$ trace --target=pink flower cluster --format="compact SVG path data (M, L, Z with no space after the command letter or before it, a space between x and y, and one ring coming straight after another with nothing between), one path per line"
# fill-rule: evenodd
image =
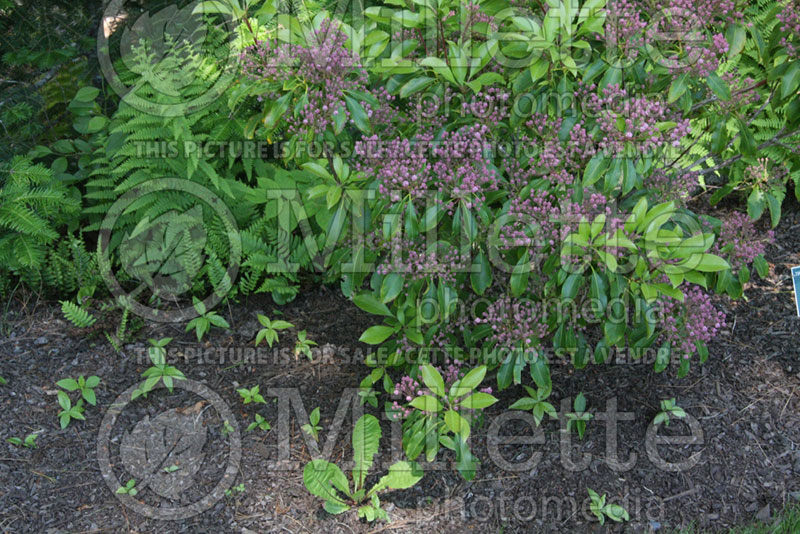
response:
M407 375L402 377L400 381L396 385L392 395L398 399L393 401L392 408L399 418L407 418L416 408L404 404L409 403L418 397L425 395L432 395L432 393L420 380ZM452 384L463 377L466 373L462 366L462 362L458 360L454 360L451 364L446 362L444 366L434 366L441 375L445 385L445 389L449 391ZM479 389L480 392L491 394L493 389L489 387ZM420 411L423 414L427 416L428 412Z
M605 194L585 188L581 204L565 199L558 200L545 190L535 189L524 199L518 196L513 197L510 202L498 234L499 241L498 245L502 250L518 247L527 247L532 251L534 257L548 249L553 250L571 233L576 232L581 221L592 222L600 214L607 216L604 231L612 234L624 226L628 214L620 214ZM616 253L616 248L609 247L607 252Z
M736 0L669 0L666 4L665 11L675 19L683 18L683 24L706 25L712 24L716 21L733 22L743 19L743 14L737 6Z
M696 351L695 341L709 343L725 325L725 314L715 308L709 295L704 292L697 286L693 285L683 289L684 297L684 302L669 298L663 298L664 312L662 322L662 339L671 343L672 353L680 355L683 359L689 359Z
M579 204L574 202L564 203L561 208L561 223L560 240L564 240L571 233L577 231L579 224L584 221L591 223L599 215L605 215L606 221L603 232L612 234L623 227L628 214L619 212L614 203L609 204L609 200L605 194L584 189L583 201ZM606 252L616 253L616 247L607 247Z
M359 59L344 46L348 36L342 31L334 27L326 20L310 39L311 44L307 46L269 41L259 41L244 50L241 55L243 71L252 80L279 83L275 91L264 94L259 100L267 99L276 100L287 86L304 87L306 100L298 114L292 106L284 117L289 126L289 134L319 133L332 124L337 115L344 114L347 120L351 120L344 96L350 92L367 92L367 73L358 66ZM361 101L361 105L370 117L376 112L368 103ZM379 96L387 105L393 98L384 90Z
M563 117L549 117L541 113L535 113L524 125L535 138L526 135L522 137L523 141L529 141L542 148L528 162L530 167L538 169L537 175L545 175L564 170L577 174L582 173L584 164L596 153L596 145L584 126L583 120L579 121L570 129L568 139L562 143L557 136L563 124ZM551 181L560 181L557 177Z
M498 26L494 18L480 10L480 5L476 2L466 2L461 5L465 16L463 22L459 21L460 32L451 36L455 41L459 38L470 39L485 37L488 32L497 32ZM451 9L444 18L447 20L460 17L461 14ZM486 24L486 30L482 32L478 32L476 28L479 24Z
M525 347L537 346L542 339L546 338L548 331L547 316L545 308L541 303L528 299L519 299L508 296L503 296L491 303L482 315L473 321L477 324L486 324L491 325L490 339L503 348L515 348L520 342Z
M368 137L356 143L355 152L359 158L356 167L368 176L377 178L379 193L395 201L400 200L401 196L408 195L412 198L420 198L428 191L441 191L446 197L446 208L450 214L458 202L462 201L469 208L483 203L485 192L497 189L497 175L488 167L485 155L491 133L488 126L476 123L453 132L445 131L436 138L432 129L417 133L414 139L394 139L384 142L377 136Z
M638 49L646 44L649 40L646 30L649 22L642 16L640 4L634 0L610 0L606 6L607 17L604 27L606 43L609 48L618 49L618 57L624 57L632 61L638 56Z
M743 107L756 102L761 98L758 92L752 89L756 82L753 78L747 77L743 77L735 70L720 75L721 79L729 85L732 95L729 101L718 100L715 104L720 107L722 111L735 112Z
M678 147L682 138L689 134L690 129L689 120L674 115L663 101L630 96L626 90L617 85L610 85L603 90L603 97L595 93L595 84L576 91L576 96L585 99L586 110L595 115L601 136L599 143L600 148L612 155L624 153L634 155L650 154L666 146ZM658 124L669 121L677 123L674 127L662 130Z
M555 245L558 239L557 224L559 217L559 211L550 194L544 190L533 190L527 198L515 196L511 199L506 217L500 220L504 222L499 232L499 244L501 248L509 249L521 246L531 248L537 253Z
M468 101L462 102L461 116L472 117L483 122L488 125L495 125L499 122L508 118L510 111L510 93L504 88L490 87L486 87L476 94ZM447 98L453 98L449 89Z
M378 179L380 194L394 202L401 200L402 196L408 195L412 199L422 198L430 188L431 162L426 158L428 146L432 140L432 135L424 134L413 140L402 136L383 141L377 134L363 138L355 144L355 155L359 158L356 164L356 169Z
M698 187L698 178L697 173L668 169L660 168L654 170L646 180L644 184L652 193L652 200L656 203L674 201L679 205L684 205L693 191Z
M785 47L790 56L796 58L800 58L800 45L797 41L800 34L800 4L795 0L789 0L786 4L783 9L776 17L782 24L780 28L781 32L787 32L788 36L781 37L781 45Z
M774 241L774 232L770 229L766 235L760 234L753 223L747 215L739 212L733 212L723 220L719 238L714 248L715 253L725 255L733 270L736 271L751 264L755 258L765 252L767 243ZM726 250L727 254L720 251Z
M685 73L702 78L717 70L721 59L727 52L729 47L727 41L722 33L711 33L711 29L726 23L730 23L742 20L744 14L737 8L735 0L669 0L661 10L651 16L652 31L663 39L654 45L660 49L663 55L659 60L660 64L672 70L675 75ZM670 49L669 44L672 39L680 39L677 47Z
M728 52L729 46L723 34L717 33L709 41L699 34L692 38L688 38L681 54L668 56L660 60L661 65L671 69L674 75L686 73L699 78L705 78L711 73L716 71L719 66L720 58Z
M424 235L414 240L404 237L399 232L387 241L377 239L374 244L376 250L384 252L383 260L376 268L378 274L385 275L391 273L401 273L407 281L412 281L432 277L436 277L446 283L453 284L458 273L466 271L469 264L468 254L461 254L453 247L445 247L440 243L427 243Z

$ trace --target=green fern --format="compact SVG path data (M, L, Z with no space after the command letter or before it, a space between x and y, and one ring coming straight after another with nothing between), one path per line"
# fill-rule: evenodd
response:
M81 328L86 328L93 325L96 321L96 318L91 315L87 310L70 301L60 301L62 312L66 318L75 326Z
M55 242L59 236L58 228L79 210L80 204L60 181L54 178L51 170L41 164L33 164L30 158L17 156L0 168L0 270L6 270L35 281L40 281L40 271L44 265L47 254L47 247Z

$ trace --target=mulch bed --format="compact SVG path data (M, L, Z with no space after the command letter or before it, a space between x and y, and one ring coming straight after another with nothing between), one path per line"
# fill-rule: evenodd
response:
M320 345L324 357L310 363L304 356L242 363L228 356L223 363L197 363L198 350L252 346L257 312L275 316L269 298L252 299L218 310L231 321L231 331L213 330L201 344L180 325L146 324L119 355L98 331L88 337L65 322L57 304L21 297L10 303L0 340L1 375L9 382L0 388L0 480L0 532L46 534L111 533L426 532L660 532L692 521L713 531L769 515L800 498L800 348L789 267L800 264L800 214L795 208L780 221L777 243L769 248L770 278L750 281L740 302L719 301L728 315L728 329L711 345L708 363L694 366L686 379L676 379L674 369L655 375L651 362L622 361L575 370L568 366L553 366L554 405L583 391L592 410L603 411L615 399L618 412L630 414L617 425L618 460L632 464L612 469L606 461L606 423L593 419L582 442L574 436L562 447L558 421L545 420L538 443L487 445L487 432L519 392L501 392L501 402L487 411L485 426L473 433L472 446L481 463L476 479L467 483L450 468L429 469L421 483L409 490L387 494L383 499L394 522L368 525L351 512L330 517L303 487L302 467L310 456L296 417L280 422L278 403L267 395L267 404L243 405L235 389L260 384L262 393L271 388L298 388L305 410L322 409L321 448L344 390L357 386L367 369L356 361L368 351L356 339L374 320L343 299L336 288L311 288L282 309L282 318L298 326L281 334L280 348L290 352L296 330L303 329ZM213 389L231 408L242 437L242 458L235 484L243 483L245 490L220 499L202 514L178 521L152 520L124 506L103 480L97 458L97 437L104 414L120 393L136 383L147 364L143 351L149 337L174 337L170 345L189 357L175 364L190 378ZM645 444L649 425L661 399L676 397L702 430L702 442L656 446L663 461L681 462L697 454L696 466L674 473L656 466ZM56 380L81 374L101 376L97 407L87 407L86 418L61 431L57 422ZM160 389L132 406L134 411L119 420L112 433L112 447L141 417L196 403L195 393L178 389L172 396ZM206 465L197 472L195 494L215 485L221 474L218 457L225 452L223 422L210 411L207 415ZM632 515L629 524L600 526L587 516L587 487L608 495L610 500L624 505ZM533 437L529 424L511 417L496 428L502 436ZM332 450L333 461L349 460L350 414ZM39 431L36 449L18 448L4 441L10 436L22 436ZM257 411L273 425L269 432L244 432ZM675 421L658 434L680 436L691 433L687 422ZM278 470L274 463L288 453L300 467ZM116 450L110 460L116 476L127 481ZM152 505L161 499L145 488L135 499ZM290 443L278 442L280 423L288 424ZM571 471L568 459L577 463L588 453L588 464ZM383 446L387 451L392 428L385 421ZM375 465L388 465L390 452L381 452ZM452 462L452 455L440 453L440 462Z

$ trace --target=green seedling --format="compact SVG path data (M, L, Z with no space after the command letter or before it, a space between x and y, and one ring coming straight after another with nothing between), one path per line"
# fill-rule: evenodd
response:
M60 380L55 384L69 392L80 391L83 398L91 405L96 405L96 396L94 390L100 382L100 378L96 376L91 376L85 379L82 374L78 379L68 378Z
M221 328L226 329L230 328L229 323L220 315L213 311L207 311L204 303L196 297L193 297L193 305L199 316L191 320L187 325L185 331L195 330L198 342L202 340L203 336L207 333L212 325Z
M255 414L255 421L249 424L246 431L252 431L257 428L263 431L267 431L271 429L271 425L259 414Z
M311 348L313 346L317 346L317 343L311 340L307 339L307 332L304 330L298 332L298 337L295 345L294 354L296 358L301 353L306 355L310 361L313 359Z
M73 406L70 398L64 391L59 391L57 395L58 399L58 402L62 409L58 414L60 421L60 425L62 429L66 428L73 419L85 420L83 404L83 399L80 399L77 404Z
M36 448L36 444L35 442L38 436L38 434L33 433L28 435L23 439L16 437L7 438L6 441L18 447L22 446L26 448Z
M135 479L130 479L125 486L121 486L121 487L117 489L116 494L126 494L131 496L135 496L138 493L135 487L136 482Z
M252 402L265 404L266 402L263 397L259 392L259 385L256 385L249 389L245 388L237 389L237 392L241 395L243 404L247 404Z
M657 413L653 421L653 425L658 425L662 423L666 426L669 426L671 417L680 418L686 418L686 412L681 407L677 406L675 397L670 399L665 399L660 402L660 406L661 410Z
M324 500L324 509L331 514L340 514L357 505L358 516L370 522L376 519L387 519L387 513L381 506L378 493L385 490L407 489L415 484L422 478L423 473L415 462L400 461L389 467L389 471L368 492L364 486L367 476L379 447L381 431L377 418L368 414L359 418L354 427L352 437L354 460L354 467L351 474L352 486L346 475L337 465L321 459L314 459L306 465L303 472L303 479L308 492Z
M614 504L606 504L606 495L599 496L596 492L591 489L587 489L589 495L591 500L590 505L590 510L597 518L602 526L607 518L616 522L629 521L630 517L628 513L622 506Z
M309 416L309 423L302 425L301 429L312 437L316 441L318 441L318 434L322 427L318 425L320 418L320 413L319 406L313 410Z
M142 376L145 380L141 387L136 389L132 394L131 401L150 392L161 379L171 394L174 386L174 380L185 380L185 375L174 366L167 365L166 360L166 351L165 346L172 341L172 338L163 338L158 340L152 339L148 340L151 345L148 349L148 355L153 365L143 372Z
M567 431L570 432L574 428L576 429L579 437L582 441L585 433L587 422L593 418L593 414L586 412L587 401L583 393L579 393L574 400L573 407L575 412L566 414L567 420Z
M294 327L294 325L286 321L280 320L271 320L264 315L258 314L257 317L259 322L264 328L258 331L255 341L255 345L258 346L262 341L266 341L270 349L278 340L278 331Z

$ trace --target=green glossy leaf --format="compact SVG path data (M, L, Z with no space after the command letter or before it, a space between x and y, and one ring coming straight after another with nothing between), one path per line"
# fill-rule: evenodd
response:
M795 99L798 97L795 93L796 93L800 84L800 60L795 60L788 68L781 79L781 98L786 99L791 95L795 94Z
M483 409L496 403L499 400L490 394L482 392L478 392L465 398L459 402L459 406L469 409Z
M390 466L388 474L383 476L374 487L370 490L369 494L377 493L385 489L400 490L409 488L413 486L422 479L424 473L415 462L400 461Z
M461 379L454 383L450 390L450 397L455 398L465 395L475 389L483 380L487 371L486 366L479 366L470 371Z
M307 490L312 494L323 499L327 502L335 503L341 506L345 504L343 499L337 494L336 489L346 488L348 491L343 491L346 495L350 494L346 477L339 467L332 463L319 459L314 459L305 466L303 473L303 480Z
M382 325L377 325L369 328L360 336L359 341L372 345L378 345L390 337L395 331L395 329L391 327Z
M731 268L727 261L720 257L712 254L704 254L706 253L700 255L699 260L695 266L695 270L703 272L712 272L723 271Z
M377 453L381 436L381 430L379 422L374 416L367 414L358 419L354 427L352 435L352 442L354 458L354 466L352 474L354 485L354 491L358 491L363 484L368 472L372 465L374 456Z
M675 78L670 86L668 93L668 103L672 103L679 99L688 89L688 73L683 73Z
M491 286L492 280L492 273L490 264L482 250L477 255L473 263L473 271L470 275L470 279L473 290L479 295L483 295L486 290Z
M63 379L56 382L56 385L68 391L74 391L80 388L76 379L68 378L67 379Z
M362 294L357 295L353 298L353 302L361 309L369 313L376 315L382 315L390 317L394 317L394 316L386 305L367 292Z
M470 427L468 422L459 414L454 410L451 409L444 413L444 420L447 428L455 434L462 436L465 440L469 438L470 432Z
M548 390L552 389L552 384L549 367L545 358L543 357L537 357L530 365L530 370L531 376L537 386L538 387L544 390Z
M740 148L743 154L749 156L755 156L757 152L757 144L753 133L749 126L743 121L741 119L737 120L739 129L740 141Z
M425 385L436 395L442 397L446 394L444 381L438 370L429 364L426 364L421 367L422 378Z
M747 204L747 211L750 218L757 221L762 215L767 205L764 193L758 188L754 188L748 197Z
M361 104L356 100L349 96L345 96L345 101L351 117L357 128L364 133L371 133L371 128L367 114Z
M404 283L403 277L396 273L389 273L383 279L381 287L381 299L383 303L388 303L395 299L402 291Z
M583 183L586 187L592 185L601 179L608 166L610 161L601 153L594 155L588 163L584 171L583 179Z
M740 54L745 45L747 34L746 30L741 24L730 24L726 33L726 39L729 45L728 57L732 58Z
M402 86L399 93L401 98L406 98L411 95L422 90L435 82L435 79L423 76L418 76L413 78L408 82Z
M429 395L424 395L413 398L410 404L411 406L420 410L428 412L437 412L441 411L443 407L437 398Z
M707 78L707 83L713 94L717 96L720 100L727 101L731 100L731 90L727 83L718 76L715 72L711 72Z

